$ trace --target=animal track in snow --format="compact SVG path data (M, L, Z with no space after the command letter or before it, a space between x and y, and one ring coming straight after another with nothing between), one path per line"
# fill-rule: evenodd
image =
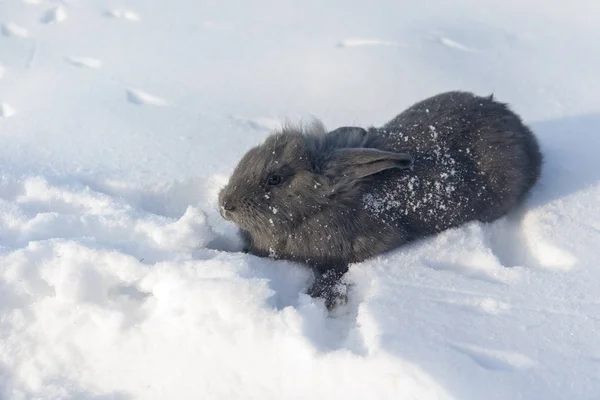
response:
M8 37L13 37L24 38L28 36L28 30L25 28L13 22L8 22L0 25L0 30L2 34Z
M61 6L57 6L47 11L41 18L41 22L48 24L57 23L61 22L65 20L67 16L65 9Z
M474 52L476 51L458 42L446 37L441 37L439 38L438 39L439 43L449 48L465 52Z
M396 42L390 41L371 39L346 39L337 43L336 46L341 48L352 47L378 46L400 46L400 44Z
M126 93L127 99L132 103L139 105L164 106L167 106L168 104L165 100L138 89L131 88L127 88Z
M5 103L0 103L0 119L4 119L13 116L16 112L11 106Z
M519 353L497 350L489 349L471 345L455 343L450 343L450 346L460 353L462 353L472 359L475 363L488 370L503 370L507 371L520 370L532 368L536 363L528 357Z
M141 21L141 17L136 13L132 11L128 10L113 9L108 11L104 14L108 17L126 20L134 22L139 22Z
M71 57L64 58L67 62L75 66L94 69L98 69L102 67L102 61L100 60L88 57L71 56Z

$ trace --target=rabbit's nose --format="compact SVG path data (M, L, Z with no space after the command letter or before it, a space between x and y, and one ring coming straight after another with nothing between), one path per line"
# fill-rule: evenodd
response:
M235 211L236 208L235 205L230 202L224 202L221 207L224 211L231 212Z
M235 211L236 207L231 203L229 202L223 202L220 207L220 213L222 217L228 220L230 219L230 213L234 211Z

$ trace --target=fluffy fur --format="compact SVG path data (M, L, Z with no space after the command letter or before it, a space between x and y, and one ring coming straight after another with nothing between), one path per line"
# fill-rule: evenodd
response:
M248 151L234 171L229 183L220 194L221 214L238 225L249 253L297 261L313 266L320 274L309 291L311 295L324 297L329 308L335 303L336 295L334 288L350 263L359 262L407 243L474 220L489 222L501 217L521 203L539 177L542 159L535 136L508 107L490 97L480 97L464 92L448 92L429 98L414 105L380 128L343 127L328 133L318 124L304 130L288 127L268 137L264 143Z

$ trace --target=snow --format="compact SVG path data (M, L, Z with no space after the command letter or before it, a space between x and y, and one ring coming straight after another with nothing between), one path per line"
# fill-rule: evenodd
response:
M41 22L49 24L54 23L58 23L63 21L67 18L66 12L63 7L59 6L58 6L48 10L41 18Z
M507 0L499 3L465 0L417 2L273 1L146 0L92 1L9 0L0 3L0 367L0 399L254 399L362 398L469 399L596 399L600 390L600 276L599 261L600 215L597 211L600 188L599 134L600 3L593 0ZM233 226L219 217L216 196L242 154L283 122L320 117L327 126L382 124L415 101L449 89L470 90L509 102L538 135L546 160L542 179L523 209L491 225L473 223L351 267L349 303L328 314L322 302L304 295L312 275L300 265L242 254Z

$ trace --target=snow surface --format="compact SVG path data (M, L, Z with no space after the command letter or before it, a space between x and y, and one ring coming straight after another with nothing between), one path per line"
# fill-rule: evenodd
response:
M0 399L388 399L597 399L600 392L600 215L597 211L600 194L600 74L600 2L593 0L505 0L357 1L63 0L0 1ZM242 154L285 119L320 117L327 126L382 124L417 100L448 89L470 90L510 102L538 134L546 159L543 178L523 210L491 225L474 223L352 267L347 277L352 284L349 304L328 315L322 303L303 294L312 276L302 266L240 254L233 226L219 217L215 197Z

